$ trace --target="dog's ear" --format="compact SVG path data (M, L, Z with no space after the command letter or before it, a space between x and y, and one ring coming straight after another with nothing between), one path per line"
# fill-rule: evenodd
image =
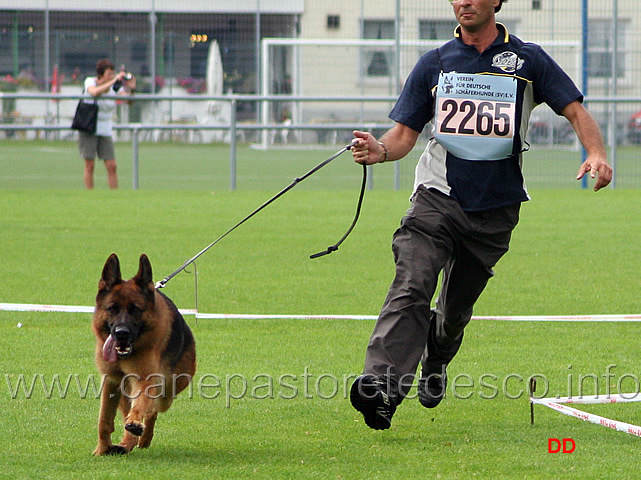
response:
M116 254L112 253L107 260L104 266L101 279L99 283L99 290L109 290L122 282L119 260Z
M143 253L140 257L139 262L139 270L137 274L134 278L135 283L143 289L148 288L153 291L155 288L153 283L153 279L152 270L151 264L147 256Z

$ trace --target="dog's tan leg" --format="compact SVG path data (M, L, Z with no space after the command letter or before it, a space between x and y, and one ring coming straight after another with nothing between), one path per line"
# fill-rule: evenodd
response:
M125 449L128 454L138 443L138 437L133 435L126 430L125 431L122 438L119 444L119 446ZM123 421L126 426L126 420L128 416L131 409L131 400L124 395L121 399L119 407L122 415Z
M162 387L158 387L158 383L151 382L147 380L137 381L133 386L132 391L136 397L132 401L130 410L125 420L125 428L128 432L137 437L142 436L145 430L145 425L142 419L149 418L157 413L155 406L156 399L162 394Z
M140 438L138 444L139 448L148 448L151 444L153 437L154 432L154 428L157 417L157 413L153 413L144 419L144 430L143 434Z
M107 380L104 385L101 397L101 405L98 424L98 443L93 455L106 455L123 454L127 453L125 450L112 444L111 436L114 431L114 420L117 410L121 394L117 385Z

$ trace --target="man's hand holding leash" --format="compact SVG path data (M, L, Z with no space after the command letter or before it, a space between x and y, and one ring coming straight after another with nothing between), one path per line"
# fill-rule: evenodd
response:
M370 165L384 162L388 152L384 144L380 142L372 135L370 133L358 131L354 131L354 137L353 141L358 143L352 147L352 154L355 162L364 165Z

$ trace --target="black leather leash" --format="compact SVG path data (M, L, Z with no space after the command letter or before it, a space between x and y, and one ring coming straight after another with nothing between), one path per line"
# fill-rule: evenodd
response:
M158 289L162 288L175 276L197 260L202 255L233 231L262 210L293 188L299 183L315 173L336 158L356 145L356 141L346 146L302 176L297 178L289 185L260 206L194 256L188 260L179 268L162 280L157 282L155 286ZM347 231L339 241L327 248L327 250L311 255L310 258L317 258L336 251L341 244L353 230L358 220L360 213L365 191L367 174L367 167L363 164L363 172L362 183L355 216L350 226Z
M354 228L359 218L362 204L364 196L367 178L367 169L366 165L362 165L363 169L362 182L359 197L355 214L354 218L350 226L346 232L339 241L332 245L327 248L327 250L311 255L310 256L311 259L318 258L326 255L338 250L338 248L343 242L347 238Z

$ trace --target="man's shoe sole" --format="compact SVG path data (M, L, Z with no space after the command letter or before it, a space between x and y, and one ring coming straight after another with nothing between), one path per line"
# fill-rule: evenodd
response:
M377 430L382 430L389 429L391 425L391 419L395 411L395 407L389 397L377 383L375 377L369 375L358 377L351 387L350 396L350 400L353 407L363 414L366 425L371 428Z

